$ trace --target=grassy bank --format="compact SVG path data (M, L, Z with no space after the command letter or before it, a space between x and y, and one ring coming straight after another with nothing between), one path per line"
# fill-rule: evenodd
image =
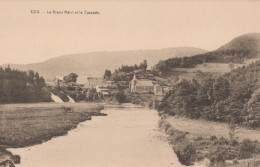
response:
M190 137L198 137L200 136L205 138L209 138L209 137L214 135L219 138L223 137L228 139L229 135L229 125L226 123L224 123L209 121L201 119L199 120L195 119L191 119L183 117L179 117L171 116L172 117L167 117L167 122L171 124L174 127L178 127L178 130L191 132L190 133ZM241 143L244 139L248 138L252 140L260 140L260 129L250 129L243 127L237 127L236 131L238 139Z
M183 118L168 117L170 118L160 119L159 125L169 136L169 142L172 146L174 151L177 155L181 163L185 165L191 165L195 163L202 162L208 166L212 167L221 166L221 167L228 166L240 167L246 164L246 166L255 166L260 165L260 143L255 138L259 133L257 134L258 131L254 131L248 130L249 135L239 138L235 142L230 140L228 136L229 133L223 124L217 125L209 125L209 122L192 122L194 121ZM224 135L225 131L228 133ZM257 133L254 135L252 134Z
M38 144L51 139L52 137L64 135L70 130L77 127L78 123L91 119L91 116L96 115L104 115L99 111L103 109L103 106L95 104L81 103L59 103L39 103L35 104L16 104L0 105L0 162L6 159L11 159L18 158L13 156L9 153L5 151L5 148L19 147L23 147Z

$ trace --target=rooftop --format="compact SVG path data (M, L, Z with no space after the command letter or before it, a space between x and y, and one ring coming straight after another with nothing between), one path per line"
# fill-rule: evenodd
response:
M136 86L153 86L153 82L149 80L138 80L136 84Z

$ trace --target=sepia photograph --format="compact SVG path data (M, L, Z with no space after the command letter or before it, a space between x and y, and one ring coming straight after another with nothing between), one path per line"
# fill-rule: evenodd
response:
M187 167L260 167L260 1L252 0L103 0L0 0L0 167Z

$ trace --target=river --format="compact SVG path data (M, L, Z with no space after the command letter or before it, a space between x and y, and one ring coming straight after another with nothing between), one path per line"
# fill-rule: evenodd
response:
M122 105L106 106L102 112L109 115L105 117L92 117L93 120L80 123L76 129L69 131L68 135L54 138L53 139L42 144L24 148L8 149L13 153L21 156L21 164L15 165L18 167L84 167L165 167L175 167L182 166L179 162L171 147L169 146L164 133L158 130L157 123L159 118L157 115L156 111L127 104Z

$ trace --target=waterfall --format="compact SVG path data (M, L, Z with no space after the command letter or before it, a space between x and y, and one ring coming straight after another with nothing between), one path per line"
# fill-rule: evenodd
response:
M59 103L63 103L62 99L61 99L57 96L52 93L51 92L51 97L54 102Z
M68 94L67 96L69 99L69 103L75 103L74 99L72 99Z

